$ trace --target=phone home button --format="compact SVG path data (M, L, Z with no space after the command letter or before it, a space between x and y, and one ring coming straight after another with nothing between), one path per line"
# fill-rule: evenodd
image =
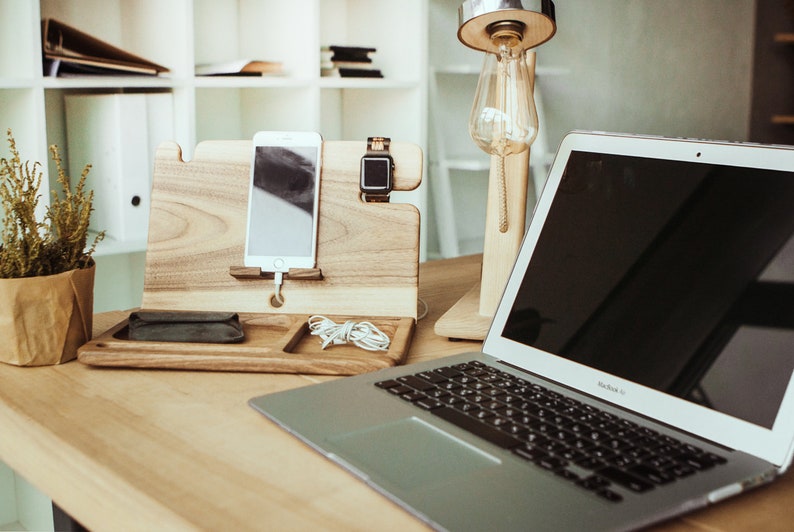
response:
M274 268L278 271L283 269L284 265L284 260L280 258L278 258L274 260L273 264Z

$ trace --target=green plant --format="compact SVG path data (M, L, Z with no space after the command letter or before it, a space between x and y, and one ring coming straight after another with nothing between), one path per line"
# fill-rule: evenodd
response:
M15 278L50 275L88 266L97 245L104 237L104 230L96 236L90 249L86 250L90 217L92 211L93 191L85 191L85 182L91 166L86 164L76 187L72 189L70 179L64 171L57 146L50 146L50 152L58 172L57 181L61 188L60 193L53 189L51 202L41 220L37 219L37 211L40 198L39 190L43 175L40 162L22 161L10 128L7 133L11 159L0 158L0 199L2 203L2 244L0 248L0 278Z

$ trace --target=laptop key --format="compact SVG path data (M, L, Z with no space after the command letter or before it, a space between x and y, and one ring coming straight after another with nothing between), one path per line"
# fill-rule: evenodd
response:
M619 454L614 456L609 459L609 463L623 469L628 468L636 464L636 460L632 459L633 458L621 454Z
M440 407L445 406L437 400L430 398L424 398L417 400L414 404L425 410L433 410Z
M449 367L443 367L435 370L435 372L447 378L452 378L460 376L461 372L456 369Z
M411 391L400 395L401 398L407 401L412 402L416 402L426 397L425 395L415 391Z
M515 424L509 421L506 424L501 426L500 428L505 431L516 436L522 436L528 433L528 429L520 425Z
M604 462L590 457L586 457L580 460L575 463L580 467L590 470L595 470L604 466Z
M448 406L453 406L461 404L465 402L464 399L454 395L447 395L438 398L439 401Z
M653 484L621 470L615 467L608 466L597 471L598 475L605 478L634 492L641 493L655 488Z
M429 397L439 399L446 397L450 395L450 393L442 389L437 388L433 388L425 391L424 393Z
M438 384L447 380L444 376L431 372L422 372L416 375L418 377L434 384Z
M672 475L663 471L655 469L643 464L638 464L629 468L628 471L632 474L656 484L666 484L675 481L675 477Z
M412 375L408 375L396 379L401 383L419 391L424 391L432 388L436 388L434 384L427 381L418 377Z
M505 432L483 423L453 408L443 407L431 411L432 413L449 422L480 437L493 444L506 449L509 449L519 445L520 441L509 434Z
M496 415L486 420L489 424L497 428L504 430L504 427L508 426L512 423L509 420L498 415Z
M691 467L696 470L704 470L709 469L714 466L714 463L707 459L703 457L692 454L685 453L675 457L676 460Z
M546 456L535 460L536 464L543 468L551 471L555 471L563 468L568 466L568 462L565 460L555 456Z
M524 444L524 445L517 447L513 449L513 453L525 459L530 461L535 462L548 456L546 452L542 450L534 444Z
M443 389L451 391L455 391L461 388L463 386L453 381L447 381L445 382L438 383L438 386Z

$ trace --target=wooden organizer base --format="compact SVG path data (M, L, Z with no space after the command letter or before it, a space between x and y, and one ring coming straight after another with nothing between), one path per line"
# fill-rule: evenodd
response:
M323 142L316 268L289 270L281 287L281 301L274 298L274 283L258 268L243 267L252 145L251 141L206 141L197 145L192 161L184 162L179 145L168 142L158 148L155 159L142 309L152 310L236 311L244 321L246 340L240 344L210 344L134 342L113 336L126 327L126 320L78 350L78 359L86 365L352 375L402 363L407 355L417 316L419 238L420 215L412 204L363 202L359 188L360 158L366 151L365 141L331 141ZM371 321L392 339L387 353L369 352L353 346L335 346L322 351L319 339L307 333L307 318L317 313L338 321ZM391 151L395 162L394 189L408 191L420 186L423 163L421 150L416 144L392 142Z
M323 351L321 339L310 334L307 322L309 315L240 313L240 318L246 338L243 342L236 344L183 343L130 341L126 339L127 321L126 319L80 348L79 361L95 366L258 372L302 373L332 375L352 375L381 369L403 363L416 326L413 318L378 318L370 321L392 339L387 352L370 352L350 344L330 346ZM343 323L348 319L359 320L354 317L327 316L339 324Z

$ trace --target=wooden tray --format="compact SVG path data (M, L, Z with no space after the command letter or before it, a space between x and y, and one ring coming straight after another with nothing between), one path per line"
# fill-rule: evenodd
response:
M335 345L322 350L321 339L309 333L306 315L240 313L240 317L246 338L239 344L178 343L130 341L126 339L127 319L121 322L81 348L79 358L81 362L96 366L205 370L220 371L242 371L350 375L372 371L403 363L415 329L414 318L377 318L371 322L391 338L389 350L385 352L369 352L351 345ZM340 324L353 317L328 316Z
M78 350L78 360L93 365L334 374L347 375L370 371L405 361L417 317L420 212L411 203L366 203L359 198L359 160L366 151L365 141L328 141L323 143L318 226L317 275L286 275L282 289L284 304L275 306L273 278L240 273L243 260L252 141L207 141L197 145L192 161L183 161L180 146L170 141L159 146L155 159L142 309L232 311L246 317L246 341L240 344L191 344L134 342L113 336L126 326L126 320ZM312 314L349 317L355 321L369 321L383 328L393 342L388 353L372 353L353 346L337 346L321 351L318 338L306 334L306 321ZM391 150L395 163L394 190L414 190L421 182L423 162L421 149L416 144L392 142Z

